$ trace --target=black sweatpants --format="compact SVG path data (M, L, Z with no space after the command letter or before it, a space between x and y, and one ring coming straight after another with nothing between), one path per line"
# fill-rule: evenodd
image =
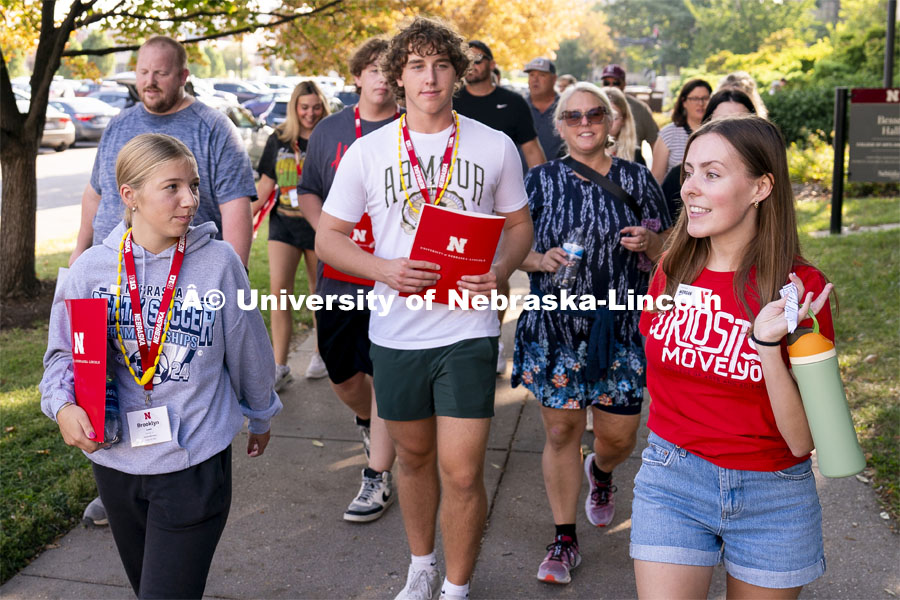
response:
M202 598L214 552L226 524L231 502L231 445L224 450L203 462L187 469L173 473L154 475L132 475L94 464L93 469L101 499L107 512L110 528L128 578L139 599L169 598Z

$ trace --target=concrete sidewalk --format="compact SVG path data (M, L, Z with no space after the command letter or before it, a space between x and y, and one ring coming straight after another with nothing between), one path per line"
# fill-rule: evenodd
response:
M282 395L286 410L273 422L273 437L265 454L256 460L245 457L246 435L240 434L234 442L234 495L230 517L210 573L206 593L211 598L392 598L404 586L408 559L399 506L393 506L383 518L367 525L343 522L341 514L358 489L364 456L351 414L334 396L326 380L308 381L300 377ZM578 520L583 561L569 586L548 586L534 578L554 531L541 473L543 436L538 403L522 388L509 388L509 370L498 381L496 411L486 461L486 481L490 505L489 520L472 586L472 598L632 598L636 593L628 548L633 477L640 465L640 452L646 444L647 428L642 426L636 451L616 472L617 513L611 528L591 528L580 510ZM872 490L855 478L825 480L816 473L824 516L827 574L802 591L805 598L890 598L900 595L900 544L880 515ZM3 599L68 598L133 598L108 529L77 528L0 588ZM292 372L303 374L313 346L309 338L292 358ZM724 572L720 569L714 578L710 597L724 597ZM514 314L503 329L507 358L511 356Z

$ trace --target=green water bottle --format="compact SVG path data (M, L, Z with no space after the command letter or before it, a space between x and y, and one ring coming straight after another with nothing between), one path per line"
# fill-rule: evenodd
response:
M788 336L788 352L816 449L819 469L823 476L834 478L845 477L857 474L865 468L866 462L857 439L840 374L835 348L832 342L819 333L819 324L810 310L815 328L799 328Z

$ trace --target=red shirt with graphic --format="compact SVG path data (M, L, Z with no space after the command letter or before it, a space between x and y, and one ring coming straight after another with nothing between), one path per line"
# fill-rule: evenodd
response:
M784 469L804 461L809 456L795 457L778 431L765 384L759 356L748 335L750 324L740 302L733 293L733 272L716 272L705 269L691 285L709 290L721 299L721 309L675 308L660 313L644 312L640 322L641 333L646 337L647 385L651 400L648 427L661 437L720 467L756 471L772 471ZM798 265L795 270L806 290L818 295L826 284L824 276L815 268ZM830 306L827 302L817 316L821 333L830 340L834 339ZM665 292L666 277L661 269L657 269L648 293L654 297ZM760 306L748 297L749 306L755 315ZM786 343L782 341L782 354L787 364ZM799 326L812 327L812 319L806 319ZM753 282L755 272L751 270L750 278Z

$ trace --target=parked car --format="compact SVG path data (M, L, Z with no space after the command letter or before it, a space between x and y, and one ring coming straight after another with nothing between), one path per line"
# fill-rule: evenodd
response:
M240 104L247 109L256 117L258 117L268 110L271 106L275 99L284 95L283 91L282 93L274 93L266 94ZM289 89L288 94L291 93Z
M260 119L264 121L267 125L274 127L286 121L287 109L290 99L290 95L279 95L267 110L260 115ZM328 98L330 112L333 114L343 110L344 104L339 98L335 97Z
M57 152L61 152L75 143L75 127L69 117L64 113L53 107L48 105L45 123L40 146L54 148ZM26 100L17 100L17 107L20 113L25 114L29 111L30 103Z
M345 89L344 91L341 91L334 95L346 106L357 104L359 100L359 95L354 91Z
M240 104L236 95L225 91L217 90L208 82L198 78L191 77L187 83L186 89L201 101L205 98L210 96L219 98L226 101L228 105L236 105ZM205 102L212 107L216 102Z
M98 99L120 110L132 106L137 102L139 102L139 98L134 94L125 86L120 86L115 88L103 88L99 91L90 93L86 97Z
M250 158L254 171L256 170L267 141L274 129L256 119L249 110L241 106L232 105L220 109L234 124L243 142L245 148Z
M112 117L119 113L120 109L114 107L94 97L77 97L73 98L57 99L50 101L50 105L68 115L74 124L76 132L75 141L83 140L96 141L100 139Z
M248 82L217 82L213 84L213 88L217 90L229 92L236 95L240 103L242 103L267 93L268 91L260 88L255 85Z

